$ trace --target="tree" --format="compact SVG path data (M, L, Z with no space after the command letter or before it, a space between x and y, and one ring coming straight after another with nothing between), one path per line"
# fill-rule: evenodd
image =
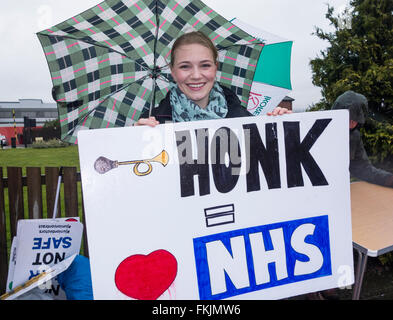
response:
M334 8L328 5L326 17L336 31L326 33L317 26L313 35L329 42L328 48L320 53L316 58L310 61L313 76L312 77L313 84L321 88L322 100L312 106L312 109L330 109L333 103L338 96L347 90L353 90L366 96L369 102L369 109L374 117L393 123L393 0L351 0L349 9L340 15L335 15Z
M31 133L32 138L34 139L37 137L41 137L46 141L53 139L60 139L60 123L58 118L53 120L48 120L44 123L43 127L38 127L33 129Z

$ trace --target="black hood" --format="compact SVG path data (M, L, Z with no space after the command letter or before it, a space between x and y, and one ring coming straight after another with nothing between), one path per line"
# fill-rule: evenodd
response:
M350 113L350 120L356 121L361 125L365 123L365 115L368 111L368 102L365 96L361 94L357 93L353 91L347 91L339 96L334 103L331 110L338 109L348 109Z

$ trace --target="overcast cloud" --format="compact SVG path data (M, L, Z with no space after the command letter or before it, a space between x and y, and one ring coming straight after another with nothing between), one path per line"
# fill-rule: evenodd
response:
M0 60L0 101L16 101L22 98L32 98L41 99L45 102L53 102L51 95L51 82L48 67L41 46L35 33L61 22L101 2L96 0L2 0L2 9L0 13L0 37L1 41ZM257 27L293 41L291 71L292 86L293 90L289 95L295 99L294 104L295 110L302 110L310 105L319 101L321 97L320 88L312 86L311 73L309 61L317 56L320 51L326 48L327 44L316 37L311 35L317 25L325 30L331 30L325 15L327 11L327 3L341 11L349 1L345 0L330 0L326 1L310 0L203 0L206 4L228 19L236 17Z

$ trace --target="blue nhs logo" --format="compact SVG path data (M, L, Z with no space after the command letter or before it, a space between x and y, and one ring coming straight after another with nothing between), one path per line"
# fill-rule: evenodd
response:
M194 239L194 250L197 272L199 294L201 300L216 299L222 299L268 288L325 276L332 275L329 237L328 216L321 216L260 226L237 230L201 237Z

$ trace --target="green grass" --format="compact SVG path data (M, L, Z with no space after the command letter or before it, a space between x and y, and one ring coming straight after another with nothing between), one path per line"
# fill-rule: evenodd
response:
M6 174L6 167L22 167L24 176L26 173L26 167L41 167L42 173L45 166L46 167L58 167L62 166L67 167L76 167L79 172L79 158L77 146L68 146L70 147L58 148L36 149L32 148L0 149L0 166L3 167L3 174Z

